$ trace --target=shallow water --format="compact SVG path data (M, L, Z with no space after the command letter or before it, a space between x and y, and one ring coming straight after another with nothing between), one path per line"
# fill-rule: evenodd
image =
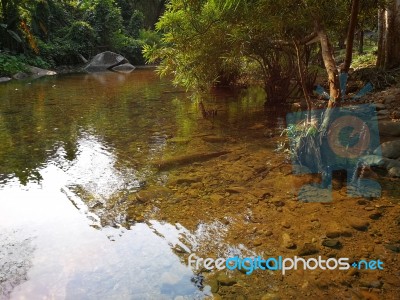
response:
M242 130L260 122L282 128L282 118L266 118L263 110L264 94L259 89L237 94L221 91L206 95L204 101L207 108L218 110L218 116L203 120L196 101L182 91L172 87L168 79L160 80L152 70L138 70L128 75L109 73L91 75L77 74L43 78L33 81L12 82L0 85L0 298L27 299L200 299L211 295L210 289L186 264L181 254L213 243L225 243L224 251L249 251L220 239L228 227L219 221L205 221L197 219L197 229L186 229L169 211L166 218L158 217L160 208L157 204L151 205L151 210L138 214L140 203L129 200L136 192L154 185L164 186L173 171L157 172L157 162L193 151L205 153L222 150L218 139L234 140L243 148L253 136L244 134ZM191 143L194 139L208 136L217 137L212 143ZM271 143L269 154L275 145Z

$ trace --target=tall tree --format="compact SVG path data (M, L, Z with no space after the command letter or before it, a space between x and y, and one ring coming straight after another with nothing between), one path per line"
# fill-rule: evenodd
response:
M379 11L379 28L378 49L378 53L377 66L386 69L390 69L395 67L400 66L400 0L391 0L387 5L387 6Z

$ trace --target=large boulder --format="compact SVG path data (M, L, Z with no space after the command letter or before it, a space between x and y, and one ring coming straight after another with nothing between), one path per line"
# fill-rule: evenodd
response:
M106 51L98 54L94 57L84 69L89 72L97 72L106 71L111 69L116 66L124 64L129 63L129 62L126 58L119 54L110 51Z
M125 63L116 66L112 68L113 71L118 72L124 73L128 73L132 72L135 68L134 66L129 63Z

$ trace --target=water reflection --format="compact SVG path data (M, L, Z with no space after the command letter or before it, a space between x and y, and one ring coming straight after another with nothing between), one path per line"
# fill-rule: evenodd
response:
M168 172L160 173L152 169L152 163L166 157L183 154L194 149L198 151L215 151L222 146L217 143L205 143L201 137L212 134L222 141L248 138L239 131L254 124L255 119L266 121L262 107L264 98L254 91L244 95L240 102L232 97L214 95L204 100L206 104L219 110L213 126L202 119L196 102L187 101L184 94L174 92L169 83L160 82L152 72L147 71L128 75L104 74L43 78L31 84L27 82L11 82L0 90L0 215L0 263L9 266L23 264L11 273L5 267L0 270L0 297L5 297L11 292L12 299L173 299L180 296L190 298L203 298L211 293L209 287L196 287L193 272L186 265L185 258L189 252L222 256L243 253L251 255L242 245L230 245L224 239L229 227L219 222L204 223L200 219L196 229L189 230L183 226L159 221L157 202L152 200L145 204L138 202L135 193L145 188L160 185L168 181ZM139 223L128 216L145 209L149 209ZM161 201L176 200L161 196ZM15 256L8 253L11 248ZM12 240L3 239L5 235Z

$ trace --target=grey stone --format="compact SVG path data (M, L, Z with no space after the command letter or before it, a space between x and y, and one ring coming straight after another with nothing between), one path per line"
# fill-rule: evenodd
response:
M395 140L397 141L391 141L381 144L380 149L379 148L375 149L374 154L379 154L379 150L381 150L381 153L383 157L385 157L395 159L400 157L400 140Z
M305 243L301 249L299 251L298 255L301 256L306 256L315 254L319 252L319 251L316 247L316 246L311 243Z
M121 64L114 67L111 69L114 71L122 73L131 73L135 68L134 66L129 63L123 63L125 64Z
M20 80L25 79L29 77L29 74L24 72L19 72L15 74L12 77L17 80Z
M88 72L97 72L106 71L118 65L121 65L129 62L126 58L119 54L110 51L106 51L98 54L94 57L84 69Z
M0 83L5 82L7 82L11 80L11 78L9 77L0 77Z
M389 168L388 175L391 177L400 177L400 168L398 167L394 167L390 169Z
M385 164L385 160L379 155L367 155L361 158L361 162L365 165L372 166L384 166ZM378 153L378 150L377 151Z

